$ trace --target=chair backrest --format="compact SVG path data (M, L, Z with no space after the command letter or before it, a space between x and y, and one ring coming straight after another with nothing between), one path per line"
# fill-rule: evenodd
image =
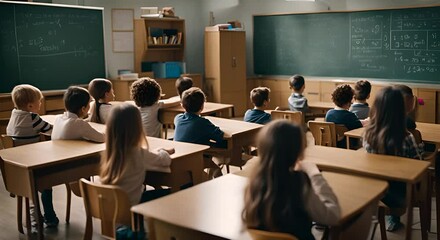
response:
M214 240L225 239L219 237L201 232L172 224L162 221L156 219L148 218L147 220L149 227L149 239L160 240L184 240L188 239L201 240Z
M271 110L271 115L272 119L284 119L302 126L304 123L304 118L302 112L298 111L289 111L273 110L272 112Z
M336 139L336 128L334 123L332 122L310 121L308 122L309 128L315 140L315 145L334 147L336 147L337 142Z
M253 240L297 240L297 238L292 235L285 233L272 232L259 230L253 229L248 229L248 231L250 235Z
M3 149L10 148L14 147L14 142L11 136L9 136L5 134L1 134L0 136L1 144Z
M126 192L125 192L117 186L100 184L91 182L83 178L80 181L80 189L83 197L87 220L86 224L85 239L90 239L93 231L92 220L92 216L101 220L101 234L107 237L115 238L116 224L131 225L130 202Z
M6 134L6 130L9 120L9 118L0 118L0 134Z

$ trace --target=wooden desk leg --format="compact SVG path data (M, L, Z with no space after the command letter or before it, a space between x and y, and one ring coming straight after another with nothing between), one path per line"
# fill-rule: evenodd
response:
M347 149L350 149L350 137L348 136L346 136L346 143Z
M408 240L409 240L413 237L411 236L412 230L413 211L413 206L414 188L414 184L407 183L407 189L406 193L407 197L406 196L407 202L407 214L406 231L406 235L405 239Z
M420 216L421 232L422 240L427 240L428 238L428 229L427 225L430 224L430 218L427 211L427 202L428 200L427 187L429 179L428 178L428 174L425 174L423 178L425 179L421 181L420 190L422 192L423 196L420 203L419 210Z
M141 224L143 224L143 216L139 214L135 213L132 212L132 231L136 234L135 239L139 239L138 238L137 234L140 234L141 229L143 232L143 229L141 228Z
M193 160L198 160L197 163L198 163L192 170L191 168L191 173L192 177L193 185L199 184L203 182L204 182L203 171L203 165L204 160L203 158L203 154L198 154L201 155L196 157L198 158ZM193 162L192 164L194 164Z

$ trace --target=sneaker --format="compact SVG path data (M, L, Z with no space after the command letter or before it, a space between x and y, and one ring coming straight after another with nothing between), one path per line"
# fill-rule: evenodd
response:
M46 228L52 228L57 227L59 223L59 220L56 216L54 219L50 219L50 220L45 218L44 223L45 221Z
M32 234L37 234L38 232L38 231L37 214L36 214L34 206L30 206L30 210L29 208L30 214L31 231Z
M397 230L403 226L403 225L400 221L400 217L396 216L389 215L391 216L387 216L386 223L386 230L390 232L396 231Z

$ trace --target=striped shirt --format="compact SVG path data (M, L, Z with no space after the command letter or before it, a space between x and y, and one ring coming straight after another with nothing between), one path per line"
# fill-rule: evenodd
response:
M8 135L12 137L16 145L21 145L25 144L38 142L40 138L40 132L50 134L52 130L52 125L46 122L36 113L34 113L17 109L13 109L12 111L10 120L9 120L6 132Z

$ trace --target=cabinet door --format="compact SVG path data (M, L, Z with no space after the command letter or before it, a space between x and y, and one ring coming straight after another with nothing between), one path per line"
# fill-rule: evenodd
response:
M245 38L245 33L236 31L222 31L220 35L220 50L221 58L220 56L221 74L221 91L236 91L241 90L245 91L246 85L246 79Z
M434 90L422 89L418 89L417 98L418 96L419 102L419 103L417 107L416 116L416 121L430 123L435 123L436 121L436 91Z

